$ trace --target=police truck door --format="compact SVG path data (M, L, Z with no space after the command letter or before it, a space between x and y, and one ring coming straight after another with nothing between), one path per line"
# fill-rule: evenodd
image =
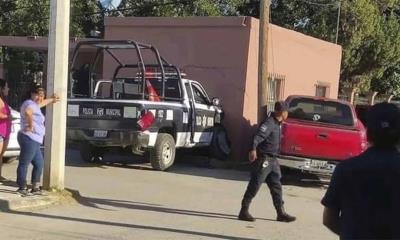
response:
M193 139L195 143L204 144L206 145L210 143L212 139L212 129L214 125L214 119L216 111L215 107L213 106L206 93L201 85L195 82L191 82L194 103L195 109L194 130L194 137Z

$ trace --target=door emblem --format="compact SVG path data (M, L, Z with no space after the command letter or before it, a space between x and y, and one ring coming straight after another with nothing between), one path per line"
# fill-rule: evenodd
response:
M203 116L202 121L202 126L205 127L206 127L207 122L207 118L204 114Z

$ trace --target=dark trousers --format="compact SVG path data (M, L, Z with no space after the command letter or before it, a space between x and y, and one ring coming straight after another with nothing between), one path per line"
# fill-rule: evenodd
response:
M34 141L27 136L19 132L18 137L18 142L20 146L21 150L20 151L19 162L17 170L17 183L20 189L26 188L27 184L26 177L27 179L27 173L29 165L32 163L33 167L32 174L32 179L31 177L32 184L38 183L40 182L44 164L44 159L40 147L40 143Z
M256 195L260 188L263 182L266 182L269 188L275 208L278 209L283 205L282 193L281 176L281 172L279 164L275 157L266 156L262 156L252 163L252 167L251 178L246 191L243 198L242 203L242 207L249 207L252 200Z

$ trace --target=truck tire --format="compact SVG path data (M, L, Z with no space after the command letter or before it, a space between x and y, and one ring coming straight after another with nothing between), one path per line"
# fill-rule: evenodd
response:
M169 134L163 133L159 133L157 137L156 143L153 149L150 150L150 162L153 168L154 169L163 171L166 170L173 165L175 158L176 151L174 138Z
M220 125L214 127L213 132L213 137L209 148L210 154L211 156L223 161L228 160L231 151L231 147L229 139L226 131L224 127Z
M80 153L81 157L85 162L94 163L102 161L104 153L103 149L88 144L84 144L80 146Z

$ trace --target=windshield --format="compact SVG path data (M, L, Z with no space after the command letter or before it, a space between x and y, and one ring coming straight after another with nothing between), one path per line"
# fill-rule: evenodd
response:
M314 99L300 98L296 98L291 101L289 105L289 119L292 119L308 121L341 125L346 126L353 126L354 124L353 116L350 106L337 102L320 100Z

